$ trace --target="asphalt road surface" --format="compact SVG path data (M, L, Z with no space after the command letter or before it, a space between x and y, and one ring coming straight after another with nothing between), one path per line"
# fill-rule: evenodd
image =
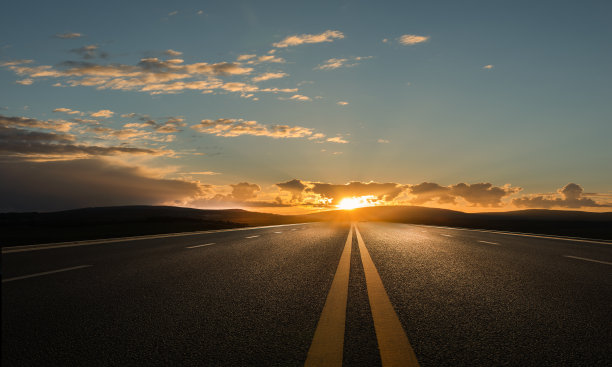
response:
M381 365L468 366L612 366L612 243L391 223L360 222L352 223L313 223L168 236L149 236L140 239L77 243L66 246L2 248L2 366L90 366L171 365L224 366L258 365L265 366L322 365L371 366Z

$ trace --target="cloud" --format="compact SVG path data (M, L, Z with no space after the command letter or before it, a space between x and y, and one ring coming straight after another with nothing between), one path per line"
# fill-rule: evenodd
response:
M315 70L332 70L344 67L352 67L360 64L358 61L369 59L373 56L367 56L365 57L341 58L335 58L329 59L322 64L315 67Z
M121 140L126 140L136 137L144 137L155 140L149 133L132 129L116 130L98 126L94 128L79 129L80 135L67 134L75 123L71 122L49 120L45 121L22 117L8 117L0 115L0 152L4 155L40 160L74 159L76 157L103 156L138 155L158 156L163 155L172 155L173 151L166 149L143 148L126 145L113 146L109 144L97 145L77 141L77 137L89 141L91 136L82 135L89 132L96 134L104 134L107 139L115 138ZM82 121L86 124L90 121Z
M428 36L420 36L411 34L407 34L399 37L399 43L403 45L413 45L421 43L428 41L430 37Z
M164 54L169 56L173 56L174 57L182 55L184 53L170 49L169 49L165 51L164 50Z
M98 52L98 46L96 45L87 45L79 48L71 49L70 52L74 53L80 56L84 59L92 59L97 57L102 58L107 58L108 54L105 52Z
M24 85L32 85L34 81L34 80L30 78L26 78L21 80L16 81L17 84Z
M488 70L490 70L494 68L494 65L490 64L484 66L481 68Z
M241 183L229 185L232 187L232 192L230 196L231 199L239 201L246 201L250 199L253 199L257 197L257 192L261 191L260 185L254 184L250 184L247 182L243 182Z
M17 59L19 60L14 60L2 62L0 64L1 67L16 66L16 65L29 64L33 62L33 60L25 59Z
M344 37L343 33L339 31L333 30L328 30L320 34L307 34L295 35L289 36L279 42L273 44L274 47L281 48L285 48L291 46L297 46L297 45L314 43L331 42L335 39L343 39Z
M282 190L291 193L292 197L292 201L302 201L302 193L308 186L298 179L294 179L289 181L275 184Z
M73 127L74 123L61 120L52 120L44 121L30 118L22 117L12 117L0 115L0 127L20 127L40 129L46 129L64 132L68 131Z
M340 101L336 103L337 105L344 106L349 105L349 103L345 101Z
M134 90L155 94L166 93L176 93L186 90L199 90L206 91L223 88L224 83L220 81L219 77L250 74L254 68L244 66L238 63L222 62L213 64L203 63L184 64L182 59L161 60L157 58L143 58L137 65L115 64L103 64L81 61L66 61L55 67L47 65L32 66L10 62L4 65L18 75L29 79L44 78L63 78L66 86L89 86L97 89Z
M569 183L563 187L557 190L557 195L546 195L542 194L536 195L526 196L519 198L513 199L512 203L517 207L534 208L550 208L554 207L569 208L594 207L612 207L612 203L598 203L596 202L585 194L583 189L580 185L573 183Z
M67 108L56 108L51 112L58 112L65 113L71 115L82 115L82 112L75 110L74 110Z
M222 173L211 171L200 171L198 172L182 172L179 174L192 175L218 175Z
M379 143L386 144L390 143L390 141L385 139L378 139L377 142Z
M276 56L272 54L264 55L258 57L254 54L246 54L238 56L237 61L247 61L246 64L252 65L256 65L262 63L285 63L286 61L284 58Z
M201 187L195 182L160 178L156 173L141 167L127 165L98 158L63 161L44 162L0 161L0 171L10 179L0 180L0 211L9 211L60 210L85 207L123 205L143 205L176 204L201 195Z
M173 11L172 11L168 13L168 16L173 16L178 14L180 12L177 10Z
M513 187L506 185L502 187L498 187L494 186L490 183L481 183L469 184L461 183L454 185L446 186L442 186L436 183L423 182L417 185L409 185L409 191L414 197L410 202L414 204L423 204L432 201L441 204L456 204L456 199L461 198L471 205L487 207L498 207L502 205L502 199L521 190L521 188Z
M237 61L245 61L256 57L258 55L254 54L242 54L237 57Z
M69 39L78 38L84 36L80 33L64 33L62 34L56 34L55 36L56 38L65 39Z
M198 124L191 126L191 128L202 133L211 134L216 136L229 137L235 137L243 135L264 136L274 138L301 138L310 136L314 133L312 129L298 126L278 125L266 125L260 124L255 121L246 121L242 119L219 119L215 120L203 120Z
M348 143L348 141L339 136L334 137L330 138L329 138L325 141L330 142L344 144Z
M96 112L90 114L90 116L95 117L100 117L109 118L113 116L114 114L114 112L110 110L106 109L102 110L100 110Z
M289 98L290 100L303 101L311 101L311 99L310 97L298 94L296 94Z
M156 149L141 148L126 146L99 146L75 143L76 137L71 134L34 131L11 127L0 126L0 154L7 156L19 157L43 160L73 159L76 157L99 156L110 156L130 154L131 155L148 155L152 156L166 154L170 152Z
M253 83L254 82L267 81L265 80L277 79L282 78L288 76L288 74L281 72L273 73L275 72L268 72L256 77L252 78Z

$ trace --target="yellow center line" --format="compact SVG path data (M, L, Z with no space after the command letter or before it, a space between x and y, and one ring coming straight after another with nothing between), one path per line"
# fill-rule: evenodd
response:
M395 311L386 292L381 279L362 238L357 226L354 225L364 270L367 290L381 358L382 366L419 366L416 356L411 346Z
M342 366L344 334L345 330L346 308L347 302L353 227L352 223L348 236L321 315L316 328L312 343L308 352L305 366Z

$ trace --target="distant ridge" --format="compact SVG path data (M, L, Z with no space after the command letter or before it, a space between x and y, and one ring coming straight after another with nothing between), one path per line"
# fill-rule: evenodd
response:
M78 209L45 213L0 213L0 245L6 246L142 235L242 227L318 221L381 221L522 232L593 238L612 240L612 212L600 213L536 209L490 213L466 213L452 210L412 206L384 206L359 208L351 211L335 210L302 215L281 215L253 212L240 209L206 210L169 206L116 206Z

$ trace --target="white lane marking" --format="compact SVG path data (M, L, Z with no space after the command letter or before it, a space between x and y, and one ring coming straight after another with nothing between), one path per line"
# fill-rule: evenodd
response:
M215 243L206 243L208 244L204 244L191 246L185 247L189 249L190 249L202 247L208 246L215 245Z
M599 244L612 245L612 242L608 242L594 239L590 239L574 237L564 237L549 235L544 235L527 233L513 232L491 230L479 229L471 229L465 228L451 227L428 225L417 225L415 226L421 226L433 228L439 228L443 229L456 230L478 232L490 233L508 235L517 236L538 238L558 240L590 243Z
M281 234L283 232L272 232L276 234Z
M297 229L291 229L291 231L295 231Z
M608 262L599 260L592 259L579 257L575 256L567 255L562 255L567 258L571 258L580 260L592 262L604 264L608 265L612 265L612 262Z
M441 234L441 236L449 237L453 237L451 235L445 234Z
M93 265L80 265L82 266L77 266L73 267L60 269L51 271L36 273L28 275L21 276L3 279L2 278L2 283L18 280L24 279L41 276L57 273L80 269L90 267Z
M496 245L501 246L500 244L495 242L485 241L480 240L476 242L483 243L492 245Z
M247 239L256 238L260 236L258 235L252 235L254 236L250 236L244 237Z
M43 244L34 245L14 246L2 247L2 254L6 254L19 252L23 252L52 249L70 247L93 245L132 241L154 239L161 238L176 237L215 233L263 229L290 226L296 226L309 224L317 222L309 222L307 223L303 223L276 225L267 226L249 227L226 229L201 231L173 233L156 235L150 235L126 237L103 239L80 241L67 242Z

